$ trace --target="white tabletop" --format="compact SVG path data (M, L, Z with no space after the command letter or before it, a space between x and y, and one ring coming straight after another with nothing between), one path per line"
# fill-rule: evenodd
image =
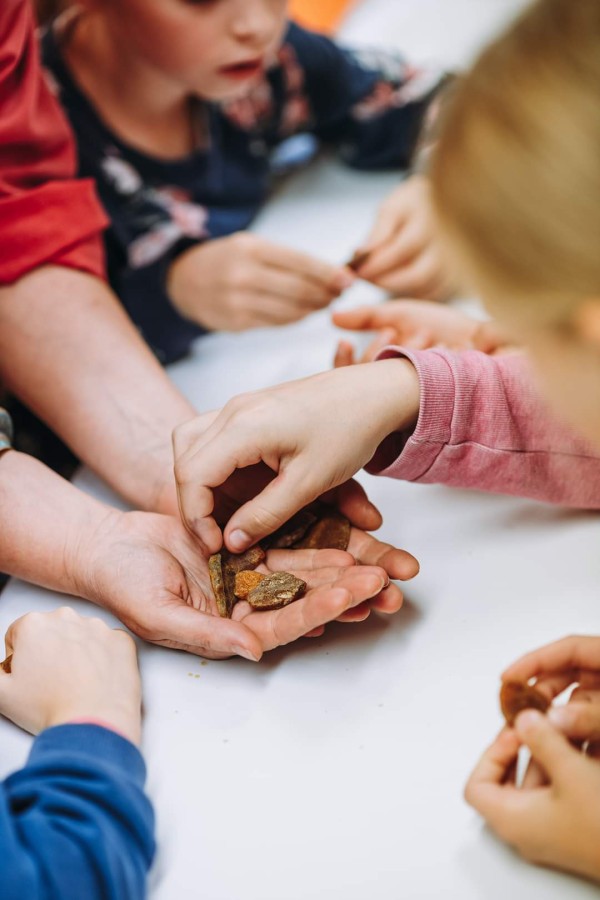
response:
M571 632L599 633L600 521L596 515L568 512L527 501L377 479L360 476L385 516L382 537L417 554L423 571L407 589L404 609L392 619L374 615L362 625L331 625L324 636L271 653L257 666L243 660L208 661L140 643L146 711L144 748L149 770L149 792L157 810L160 853L151 880L152 900L421 900L559 900L597 897L596 889L575 879L529 866L496 841L462 800L462 786L477 756L501 726L496 697L500 670L524 651ZM336 335L325 312L291 328L203 338L192 357L172 368L173 379L201 410L216 406L234 394L329 367ZM393 176L359 176L326 159L292 179L260 217L255 228L264 235L341 262L364 235L377 203L395 181ZM65 601L60 596L12 581L0 597L0 632L27 610L49 610ZM5 722L0 722L0 777L24 763L31 739ZM497 12L498 3L440 0L437 6L479 9L481 26L490 24L483 11ZM77 477L77 484L100 498L118 501L86 470ZM377 299L377 291L360 284L341 302L348 306ZM75 609L90 613L89 604L73 600ZM358 13L347 29L359 28ZM400 13L407 2L394 0Z

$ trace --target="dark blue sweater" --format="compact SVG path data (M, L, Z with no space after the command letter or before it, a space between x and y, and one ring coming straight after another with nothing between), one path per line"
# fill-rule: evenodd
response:
M112 225L105 237L110 281L132 318L161 361L169 362L183 355L203 329L181 317L170 303L165 287L167 270L175 257L184 250L209 239L223 237L248 227L269 194L274 151L290 136L308 132L323 142L335 144L345 162L360 169L405 168L410 164L424 115L440 83L439 73L414 69L401 57L387 53L344 50L329 39L291 24L275 64L247 97L225 105L197 102L198 150L178 161L158 160L130 147L110 131L71 77L60 54L59 26L46 32L42 46L44 63L55 83L78 140L81 176L94 178Z
M6 779L0 786L0 895L3 900L139 900L145 896L146 876L154 855L154 822L152 808L143 791L145 766L139 751L128 741L107 729L94 725L67 724L46 730L35 740L26 766Z

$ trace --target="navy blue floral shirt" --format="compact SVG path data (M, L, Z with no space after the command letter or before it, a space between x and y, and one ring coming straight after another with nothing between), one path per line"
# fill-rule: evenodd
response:
M197 112L204 139L196 151L179 161L162 161L136 150L111 133L70 75L60 52L60 32L58 23L43 36L42 47L45 66L75 131L79 147L80 175L94 178L111 223L106 238L109 277L128 312L160 360L166 363L183 356L203 329L180 316L170 303L165 287L168 268L177 254L203 241L223 237L248 227L268 196L273 173L273 154L291 136L309 132L321 142L336 144L343 161L359 169L408 168L418 140L422 120L441 82L441 73L415 69L400 56L374 51L349 51L326 38L291 23L276 62L247 97L222 105L198 101Z

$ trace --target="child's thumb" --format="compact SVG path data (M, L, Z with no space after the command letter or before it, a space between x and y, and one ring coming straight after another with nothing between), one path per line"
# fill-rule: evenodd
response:
M564 766L569 764L577 753L565 736L554 727L545 715L533 709L522 712L516 719L515 728L521 740L530 750L534 759L541 764L549 777L553 780L560 779Z

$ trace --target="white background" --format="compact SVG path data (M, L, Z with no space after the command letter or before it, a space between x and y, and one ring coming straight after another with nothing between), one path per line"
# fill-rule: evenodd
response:
M492 837L462 799L462 786L477 756L501 726L496 697L500 670L524 651L570 632L599 633L600 523L596 515L566 511L525 501L361 477L363 481L386 517L381 536L412 551L421 561L422 573L408 588L404 609L392 619L373 616L363 625L331 625L323 638L274 652L257 666L242 660L209 662L145 644L141 649L146 711L144 750L149 766L149 791L157 810L160 852L152 879L152 900L397 900L482 900L590 899L597 891L581 881L526 865ZM201 409L217 406L234 394L329 367L336 336L324 312L292 328L237 336L217 335L202 340L192 358L172 368L173 378ZM340 262L348 256L367 230L378 201L396 181L392 176L360 176L323 160L289 182L258 219L259 233ZM453 64L468 58L480 40L518 3L477 0L371 0L346 24L347 39L399 45L421 58L437 58ZM0 631L24 611L53 609L63 598L13 581L0 597ZM0 776L23 764L31 739L0 722ZM376 292L364 285L354 288L342 302L346 306L376 299ZM76 482L98 496L114 500L90 473L83 472ZM72 601L77 610L90 612L87 603Z

